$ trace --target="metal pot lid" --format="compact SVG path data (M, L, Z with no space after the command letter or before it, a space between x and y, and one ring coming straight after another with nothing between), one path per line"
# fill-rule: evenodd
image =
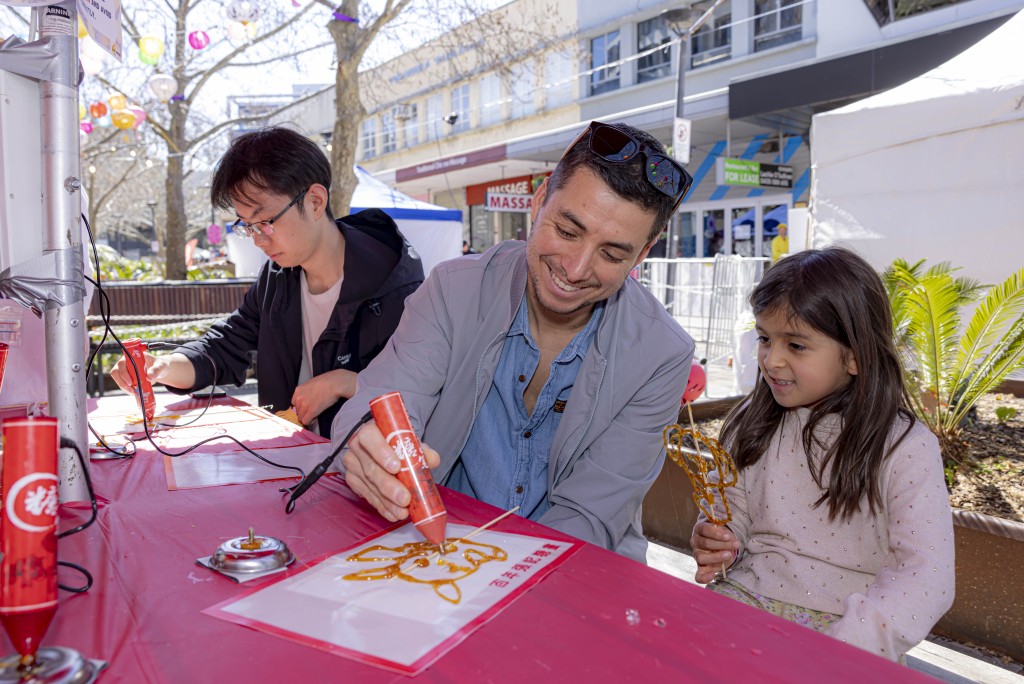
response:
M210 563L215 569L236 573L253 573L274 570L290 564L295 558L283 541L270 537L255 535L251 527L248 536L235 538L222 543L210 559Z

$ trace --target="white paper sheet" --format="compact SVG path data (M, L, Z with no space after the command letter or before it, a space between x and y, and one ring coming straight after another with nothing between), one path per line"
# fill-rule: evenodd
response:
M447 537L459 548L440 559L431 559L427 567L416 567L415 558L407 558L408 544L426 545L411 523L325 559L303 571L238 599L214 607L205 612L231 621L406 674L417 673L461 641L572 554L580 543L560 541L486 530L463 542L457 539L474 531L472 527L449 523ZM345 579L353 574L391 576L377 581ZM390 559L377 561L357 560L370 557ZM445 580L433 585L422 580Z

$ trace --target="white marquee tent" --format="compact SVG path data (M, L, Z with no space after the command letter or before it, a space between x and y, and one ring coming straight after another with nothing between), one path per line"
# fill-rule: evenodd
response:
M399 228L421 257L425 275L438 263L461 255L463 234L462 214L460 210L441 207L409 197L379 180L357 165L355 168L358 184L351 201L352 212L375 207L380 208L395 220Z
M972 47L941 66L901 86L834 111L813 116L812 129L811 247L840 243L852 247L880 270L899 257L912 263L925 257L931 265L945 260L963 268L959 273L989 283L1001 282L1024 263L1024 107L1024 11Z

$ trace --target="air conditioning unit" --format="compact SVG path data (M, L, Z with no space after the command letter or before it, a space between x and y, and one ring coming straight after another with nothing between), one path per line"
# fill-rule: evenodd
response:
M394 107L394 117L396 120L403 121L413 118L415 111L415 105L409 104L399 104Z

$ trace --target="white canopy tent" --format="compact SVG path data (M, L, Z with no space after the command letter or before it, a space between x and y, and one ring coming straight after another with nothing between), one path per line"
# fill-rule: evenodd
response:
M923 258L931 265L945 260L963 269L958 273L988 283L1000 282L1024 263L1024 112L1024 13L1020 13L980 42L943 65L899 87L836 110L814 116L811 131L812 176L810 234L813 248L839 243L855 249L880 271L898 257L913 262Z
M352 213L368 208L380 208L394 220L403 234L421 257L425 275L438 263L462 255L462 211L438 206L412 198L385 184L357 165L355 169L358 184L351 201Z

